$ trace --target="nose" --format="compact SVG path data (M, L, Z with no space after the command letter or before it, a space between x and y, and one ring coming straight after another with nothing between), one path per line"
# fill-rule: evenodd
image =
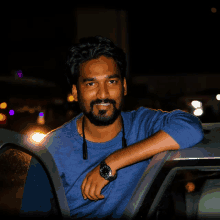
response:
M109 98L109 94L108 87L107 85L103 83L104 84L100 84L99 87L98 91L97 98L103 100Z

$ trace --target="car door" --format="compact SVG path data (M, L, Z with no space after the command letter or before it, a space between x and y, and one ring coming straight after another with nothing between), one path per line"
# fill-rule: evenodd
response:
M70 213L61 179L53 157L45 147L40 145L35 145L29 142L27 135L22 135L16 132L5 129L0 129L0 164L2 164L0 174L0 185L1 183L0 192L0 206L1 220L4 217L16 217L16 219L31 218L41 218L43 217L47 219L70 219Z
M220 219L220 135L220 123L215 123L213 124L203 124L205 136L202 142L190 148L174 151L166 151L154 156L139 181L125 210L121 219L145 219L149 220L153 219L157 219L157 220L166 218L171 219ZM187 191L189 185L192 186L191 191Z

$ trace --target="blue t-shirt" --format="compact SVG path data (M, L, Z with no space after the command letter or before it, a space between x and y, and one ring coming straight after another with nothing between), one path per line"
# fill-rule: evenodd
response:
M82 183L88 173L101 163L100 162L114 152L122 148L122 138L123 134L122 129L116 137L109 141L102 143L91 142L87 140L88 160L83 160L83 138L78 134L76 121L84 114L82 113L60 127L50 132L45 140L46 146L54 158L62 180L70 211L71 216L90 218L102 218L108 216L115 218L120 218L124 211L140 178L150 162L151 158L145 160L118 170L116 180L109 183L102 189L101 193L105 198L96 202L88 199L84 200L82 195L81 188ZM167 133L179 144L181 149L191 147L200 142L204 137L202 126L200 120L196 117L188 113L178 110L167 112L140 107L139 109L132 111L121 113L124 123L126 141L128 146L136 143L151 136L155 133L161 130Z

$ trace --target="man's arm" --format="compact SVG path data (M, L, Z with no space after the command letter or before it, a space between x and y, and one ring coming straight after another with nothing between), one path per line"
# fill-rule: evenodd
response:
M122 149L116 151L110 155L105 159L106 164L111 168L113 177L115 175L117 170L149 158L158 153L169 150L178 150L180 147L178 143L169 135L165 132L161 130L150 137L139 142ZM99 165L90 172L88 173L82 184L81 188L84 199L88 198L91 200L97 200L105 198L101 193L101 189L110 182L101 177L99 173L100 165Z
M134 144L122 149L116 151L110 155L105 159L106 164L110 166L114 175L116 171L120 169L133 164L147 159L161 152L171 150L176 150L181 149L179 145L170 135L165 132L161 130L150 137Z
M190 114L185 113L177 110L163 116L162 118L158 113L157 120L154 116L153 124L153 128L151 125L151 130L154 134L151 136L127 147L116 151L109 155L105 160L106 164L110 166L113 176L115 175L117 170L144 160L148 159L153 156L161 152L165 151L182 149L193 146L198 143L203 139L204 135L201 123L198 118ZM100 176L100 165L99 165L96 167L86 175L81 187L83 197L92 200L104 199L104 197L101 193L102 188L110 182ZM145 125L145 126L149 127L149 125Z
M149 137L131 145L126 148L121 149L114 152L107 157L105 161L107 165L111 167L113 174L118 170L125 167L147 159L161 152L165 151L183 149L188 147L193 146L198 143L203 139L204 135L202 125L198 118L188 113L186 113L180 110L176 110L164 115L164 117L158 115L156 120L154 117L152 130L157 130L153 135Z

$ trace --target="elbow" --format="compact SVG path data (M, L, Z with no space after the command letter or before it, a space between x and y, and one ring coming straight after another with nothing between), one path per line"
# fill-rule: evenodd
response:
M204 134L202 126L199 126L199 128L195 128L195 130L194 135L195 133L194 138L194 144L192 145L195 145L199 143L203 140L204 136Z
M193 131L192 129L191 134L193 134L193 140L194 144L192 145L195 145L201 142L204 138L204 134L202 124L198 117L195 117L194 115Z

